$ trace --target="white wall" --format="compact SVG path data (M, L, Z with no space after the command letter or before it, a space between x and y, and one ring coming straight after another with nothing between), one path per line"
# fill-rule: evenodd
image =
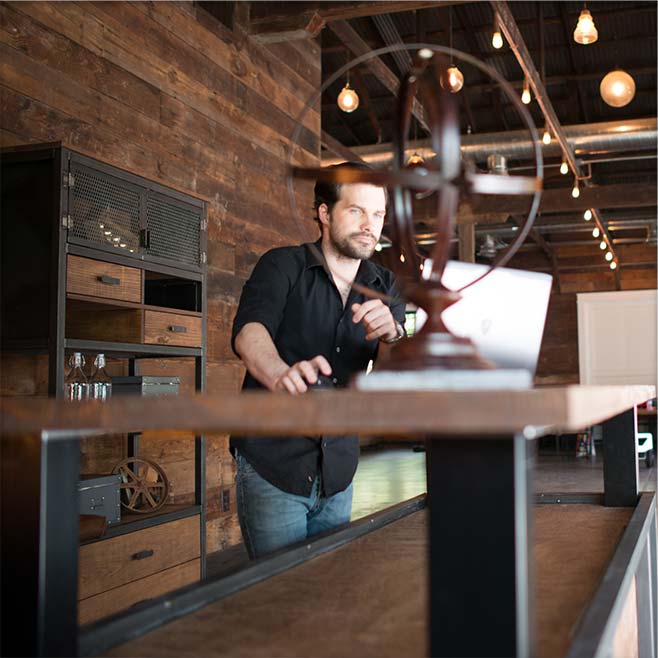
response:
M644 384L655 385L657 378L657 327L658 311L656 290L640 290L577 294L578 316L578 336L580 380L581 384Z

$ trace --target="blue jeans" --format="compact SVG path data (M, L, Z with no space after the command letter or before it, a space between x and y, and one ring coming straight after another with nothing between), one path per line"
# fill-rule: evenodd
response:
M345 490L327 498L318 495L321 488L320 475L315 479L310 496L306 497L285 492L270 483L259 475L244 457L238 453L236 457L237 464L236 485L238 514L243 537L249 556L253 559L349 522L351 514L353 484Z

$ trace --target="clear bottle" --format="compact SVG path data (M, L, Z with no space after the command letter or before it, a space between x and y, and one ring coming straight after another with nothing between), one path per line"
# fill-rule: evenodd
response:
M87 378L82 369L85 362L84 358L81 353L76 352L68 358L71 369L65 378L65 395L68 400L75 401L80 401L88 399L89 395L89 386Z
M94 361L94 370L90 378L90 398L105 401L111 397L112 387L112 382L111 378L107 373L105 369L106 364L104 354L98 354Z

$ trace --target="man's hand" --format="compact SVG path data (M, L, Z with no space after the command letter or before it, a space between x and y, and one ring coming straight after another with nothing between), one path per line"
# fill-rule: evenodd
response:
M372 299L360 304L352 304L351 308L354 314L352 319L354 323L362 322L366 330L366 334L365 338L368 340L379 339L385 341L393 340L398 337L397 323L392 314L390 308L383 303L380 299Z
M307 392L307 383L316 384L318 377L318 371L327 376L331 375L332 371L331 367L324 356L319 355L311 359L298 362L291 366L286 368L275 380L272 390L277 391L286 391L293 395Z

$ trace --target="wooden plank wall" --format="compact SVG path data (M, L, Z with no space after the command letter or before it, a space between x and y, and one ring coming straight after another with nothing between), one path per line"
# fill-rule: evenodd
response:
M291 218L285 184L287 150L297 117L321 80L319 47L311 40L265 47L252 41L238 28L232 32L192 2L10 2L0 4L0 144L9 145L60 140L78 151L205 199L208 203L208 338L207 391L214 394L238 389L244 369L229 348L230 327L242 286L257 258L270 247L315 239L317 230L310 218L302 227ZM227 452L227 436L218 436L208 441L208 551L213 551L241 540L235 513L232 460ZM191 442L184 440L169 442L165 450L146 439L144 449L165 464L174 482L174 502L182 502L192 495ZM312 166L319 162L320 113L312 110L306 117L294 160ZM193 387L192 363L182 360L176 363L157 361L142 365L143 374L180 374L184 390ZM44 363L25 367L37 383L21 384L23 392L40 392L45 381ZM297 202L306 212L312 204L310 184L297 186ZM92 468L94 459L87 453L87 462Z

